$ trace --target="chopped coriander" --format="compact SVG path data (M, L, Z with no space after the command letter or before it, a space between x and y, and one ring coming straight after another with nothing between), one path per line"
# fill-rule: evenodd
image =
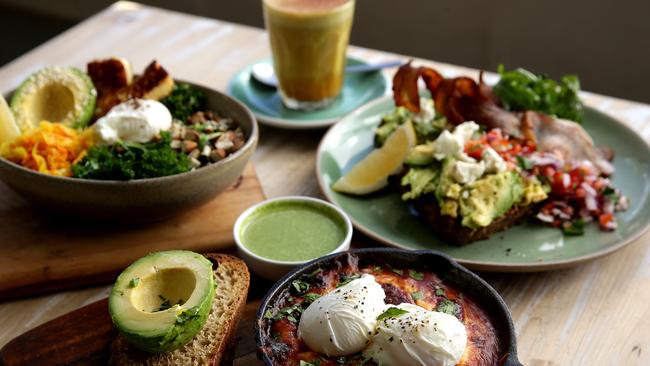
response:
M577 236L585 234L584 233L584 228L585 224L584 220L580 219L578 219L571 222L567 222L562 225L562 230L564 234L569 235L573 235Z
M312 362L308 362L303 360L300 360L299 366L320 366L320 360L316 359L318 360L313 360Z
M297 318L293 315L297 314L301 314L303 310L301 304L294 304L294 305L280 309L275 315L270 315L272 316L272 320L276 321L286 317L290 321L296 323L298 322Z
M458 305L454 302L450 300L445 298L437 304L436 309L436 311L445 313L450 315L457 316L458 309Z
M378 322L379 321L385 319L397 317L401 315L409 313L408 311L394 307L390 307L377 317Z
M411 293L411 296L414 301L417 301L423 298L424 296L424 294L420 291L415 292Z
M269 320L273 319L274 316L273 315L271 311L269 310L267 310L264 314L264 319L268 319Z
M389 264L386 264L392 272L393 272L399 275L403 275L403 270L399 269L398 269L394 267Z
M311 286L306 282L299 280L294 280L292 283L292 287L295 289L296 293L300 294L308 291L309 290Z
M435 289L435 295L438 296L445 296L445 290L442 288L438 286L436 286Z
M304 296L304 303L309 304L310 304L320 297L322 295L315 293L309 293L305 295Z
M523 170L529 170L533 168L533 165L531 161L527 158L521 155L517 155L516 157L517 163L517 165Z
M352 281L361 277L361 275L357 274L349 276L347 275L341 275L340 277L340 281L337 287L340 287L345 285Z
M310 278L311 278L322 272L322 268L317 268L317 269L308 274L304 275L305 277Z
M420 281L424 279L424 275L422 272L418 272L414 270L409 270L409 276L414 279Z
M131 280L129 283L129 287L133 288L137 287L140 281L140 278L136 277L132 279Z

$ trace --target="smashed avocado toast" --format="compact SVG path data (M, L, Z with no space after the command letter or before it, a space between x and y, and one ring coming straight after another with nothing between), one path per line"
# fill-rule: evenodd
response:
M578 98L579 86L576 76L563 79L561 88L538 88L539 83L549 84L553 81L520 69L507 72L501 69L502 81L494 88L467 77L445 78L432 69L425 67L412 67L410 63L400 67L393 80L395 109L384 116L375 131L374 143L377 150L383 150L394 134L407 124L415 130L416 142L402 160L402 169L386 178L387 186L401 195L402 201L411 206L436 234L450 244L462 245L488 238L494 233L508 228L527 217L534 217L537 221L560 229L567 235L580 235L588 222L596 222L602 231L616 230L615 212L627 210L628 199L611 183L613 151L595 146L591 138L580 124L580 118L564 119L580 115L582 105ZM531 100L544 99L544 103L513 103L524 88ZM416 82L421 76L431 97L421 97ZM363 194L377 192L363 192L352 187L341 190L336 183L332 188L341 193ZM359 174L363 160L351 170ZM348 173L338 180L346 180Z

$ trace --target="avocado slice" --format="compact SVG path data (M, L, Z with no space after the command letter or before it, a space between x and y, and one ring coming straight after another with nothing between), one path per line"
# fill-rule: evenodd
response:
M152 353L166 352L179 348L191 340L205 324L215 295L215 286L211 262L201 255L190 251L176 250L152 253L134 262L120 274L109 296L109 312L115 326L128 342L140 349Z
M523 181L519 174L512 172L503 172L501 173L488 175L483 178L476 181L472 184L467 196L460 199L460 213L463 218L461 225L472 228L484 227L490 225L494 219L499 217L506 213L512 206L518 203L522 200L524 188Z
M405 163L408 165L421 166L430 165L434 160L434 150L432 144L422 144L414 147L406 158Z
M13 94L10 104L15 116L18 125L22 131L39 125L40 121L59 122L74 128L82 128L87 126L93 115L96 102L97 92L90 78L81 70L71 67L50 66L42 69L28 77Z

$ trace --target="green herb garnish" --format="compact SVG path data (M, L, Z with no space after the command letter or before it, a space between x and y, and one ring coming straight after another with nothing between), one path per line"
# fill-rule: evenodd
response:
M445 313L450 315L457 316L458 309L458 305L454 302L450 300L445 298L437 304L436 309L436 311Z
M340 277L340 281L337 285L338 288L347 284L353 280L357 279L361 277L361 275L357 274L349 276L347 275L341 275Z
M493 90L507 109L516 111L533 110L578 122L583 121L583 105L579 97L580 85L578 77L574 75L567 75L562 77L559 83L543 75L536 75L524 69L518 69L507 72L502 64L498 69L501 79Z
M445 290L442 288L438 286L436 286L435 289L435 295L438 296L445 296Z
M136 277L132 279L131 280L129 283L129 287L133 288L137 287L140 281L140 278Z
M519 155L516 156L517 165L523 170L529 170L533 168L533 165L531 161L527 158L523 156Z
M580 219L578 219L571 222L568 222L562 225L562 230L564 234L569 235L579 236L584 234L584 228L585 224L584 220Z
M312 362L308 362L303 360L300 360L299 365L302 366L320 366L320 360L316 359L318 360L313 360Z
M173 150L170 145L171 137L168 132L161 132L161 140L142 144L119 142L109 146L94 146L89 149L86 156L78 163L72 167L73 176L77 178L103 180L128 180L161 177L190 171L190 163L187 155Z
M303 296L305 305L306 304L310 304L320 297L321 297L321 295L314 293L309 293Z
M411 295L412 299L415 301L422 299L424 296L424 294L420 291L416 291L418 292L413 292Z
M409 276L414 279L420 281L424 279L424 275L422 272L418 272L414 270L409 270Z
M276 321L286 317L291 322L297 323L298 321L295 315L300 315L304 309L303 309L301 304L294 304L294 305L280 309L274 316L270 310L264 313L264 318Z
M160 102L162 103L169 109L173 117L183 122L187 122L189 116L198 111L201 111L205 109L207 102L207 98L204 92L186 83L177 83L174 87L170 95L164 98Z
M379 321L384 319L393 318L409 313L408 311L394 307L390 307L377 317L378 322Z
M295 280L291 283L294 290L295 288L296 293L299 294L306 292L310 289L311 286L306 282L299 280Z
M399 269L398 269L394 267L389 264L386 264L392 272L393 272L401 276L402 274L403 276L403 270Z

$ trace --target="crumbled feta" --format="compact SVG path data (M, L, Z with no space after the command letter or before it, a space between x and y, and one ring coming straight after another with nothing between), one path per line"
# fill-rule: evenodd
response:
M432 145L433 147L434 157L438 160L442 160L448 156L454 156L464 151L464 146L463 142L451 133L445 129L439 136Z
M507 169L507 165L503 158L492 148L488 148L483 151L482 159L485 163L485 171L488 173L499 173L503 172Z
M479 126L473 121L468 121L456 126L452 134L448 131L443 131L433 144L434 156L437 160L441 160L448 156L454 156L465 160L472 159L464 154L464 145L472 138L473 134L479 130Z
M468 121L456 126L452 134L462 142L463 146L470 140L471 140L473 135L479 130L479 125L473 121Z
M481 177L485 171L486 168L484 162L477 162L473 163L461 161L455 161L453 166L451 169L451 177L457 182L461 184L465 184L472 183Z
M434 102L431 98L420 98L420 105L421 107L420 112L414 115L413 118L414 121L420 123L424 123L432 121L435 117L435 113Z

